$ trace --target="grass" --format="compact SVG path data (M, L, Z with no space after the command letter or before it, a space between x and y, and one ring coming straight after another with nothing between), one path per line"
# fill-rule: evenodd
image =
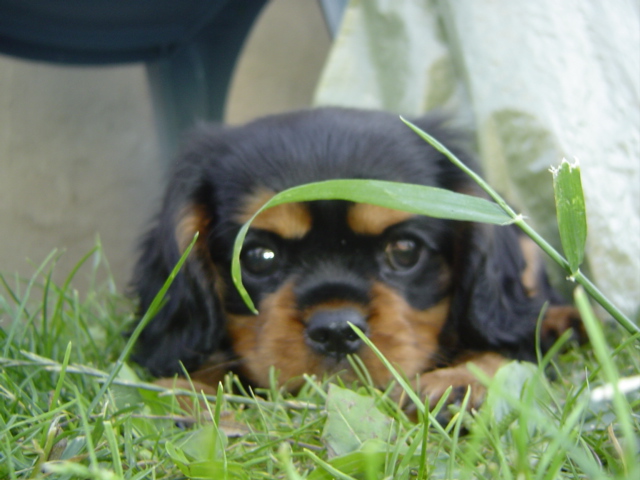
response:
M640 355L637 339L613 324L604 329L596 322L588 325L593 347L566 346L558 357L542 359L541 366L512 363L492 382L487 402L475 416L458 410L448 426L436 424L433 412L414 425L384 393L366 386L366 372L362 372L364 386L348 389L338 381L310 379L295 398L274 388L232 394L235 379L229 377L217 396L205 404L188 395L179 403L176 396L146 381L151 380L134 365L122 364L118 374L108 380L128 342L122 333L133 324L132 304L114 291L99 245L84 259L93 265L88 279L72 276L60 286L51 281L55 254L42 264L31 279L1 277L0 316L4 325L0 333L0 478L119 479L165 478L258 479L325 479L502 478L506 479L639 478L638 443L640 400L637 386L625 395L614 389L614 393L598 401L606 385L624 385L618 380L638 378ZM82 297L73 288L74 281L91 286ZM557 380L549 382L543 370L552 371Z
M420 419L412 424L388 394L372 388L356 357L351 362L362 380L356 385L343 385L340 380L307 378L302 390L293 398L274 386L268 389L247 391L230 375L214 396L204 397L196 391L161 388L126 359L140 330L160 305L180 262L132 335L122 335L134 327L133 306L115 290L99 244L81 261L61 286L51 280L57 254L52 253L30 279L0 277L0 387L0 478L95 479L191 478L218 479L502 479L527 480L640 478L640 373L639 327L623 315L578 271L585 239L581 232L573 240L575 261L569 263L533 232L491 189L478 179L505 212L487 211L482 202L435 195L450 210L466 215L471 209L502 223L505 214L536 240L581 286L574 292L591 342L588 348L570 344L567 335L536 365L515 362L505 365L492 381L475 372L488 386L487 399L478 412L467 412L468 392L457 411L452 409L448 426L434 420L443 408L445 398L430 412L392 365L386 363L409 402L415 402ZM602 325L595 318L582 287L618 320L618 324ZM421 192L409 207L432 208L434 203ZM400 186L402 191L387 198L394 204L407 197L407 186ZM87 278L75 278L84 262L92 267ZM77 280L90 287L82 297L72 286ZM566 178L568 187L579 183L579 170L574 167L573 178ZM575 234L575 226L560 225L561 233ZM300 195L318 194L302 189ZM363 340L375 351L375 347L363 336ZM371 196L366 189L357 195ZM372 201L380 201L380 191ZM381 190L391 192L387 184Z

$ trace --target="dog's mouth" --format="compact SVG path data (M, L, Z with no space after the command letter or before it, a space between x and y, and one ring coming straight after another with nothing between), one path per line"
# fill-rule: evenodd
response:
M301 306L295 293L293 283L289 283L261 301L258 316L228 314L228 328L231 348L241 361L238 371L255 385L268 387L271 377L270 368L278 372L278 382L293 391L303 380L304 374L320 378L337 375L346 382L357 379L361 370L377 386L383 388L391 379L389 371L363 339L369 339L388 361L409 376L430 366L431 357L437 349L437 336L448 314L449 302L447 298L422 312L411 308L401 294L378 282L370 288L369 302L365 303L343 298L324 299L314 304Z

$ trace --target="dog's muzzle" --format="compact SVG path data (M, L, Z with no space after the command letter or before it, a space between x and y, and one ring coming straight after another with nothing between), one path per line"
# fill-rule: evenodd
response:
M322 309L313 313L308 320L306 328L306 341L311 348L321 354L339 360L343 359L345 355L354 353L362 346L362 341L358 336L349 323L354 325L366 334L368 329L366 319L361 312L353 308L339 308L335 309Z

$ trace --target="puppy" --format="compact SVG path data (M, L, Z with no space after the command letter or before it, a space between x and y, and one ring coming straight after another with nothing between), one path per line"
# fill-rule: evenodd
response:
M188 260L168 292L167 302L139 337L135 359L157 376L170 376L186 368L196 380L213 385L230 369L253 386L268 386L272 366L280 383L293 392L302 384L302 374L321 376L340 373L346 381L355 378L346 356L358 354L376 386L384 389L392 379L390 373L351 329L349 322L360 328L382 352L433 404L451 384L460 395L473 386L473 404L481 402L483 391L465 365L471 361L491 376L507 358L535 360L536 322L545 302L551 303L543 330L549 342L575 321L575 310L564 306L548 282L536 250L512 228L424 217L370 205L331 200L285 204L262 212L253 223L245 240L241 260L243 282L260 313L254 316L242 301L230 278L233 241L240 228L273 194L298 185L330 179L374 179L417 184L481 195L471 179L409 129L394 115L378 112L328 108L268 117L238 128L204 126L194 134L173 169L156 222L143 241L133 283L143 314L197 231L200 235ZM470 167L478 169L439 117L427 116L414 122L445 144Z

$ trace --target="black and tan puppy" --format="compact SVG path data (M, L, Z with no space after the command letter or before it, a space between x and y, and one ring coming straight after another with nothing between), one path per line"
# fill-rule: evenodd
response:
M562 306L549 286L540 259L513 227L500 227L423 217L375 206L334 200L287 204L262 212L251 226L241 257L243 281L260 313L252 315L229 279L233 241L240 227L275 193L297 185L331 179L376 179L434 186L466 193L478 192L475 185L467 176L412 132L395 115L344 109L321 109L265 118L238 128L205 127L195 134L173 170L156 223L144 240L133 284L144 312L196 232L201 232L194 251L169 291L167 303L140 336L135 359L158 377L181 372L181 362L199 381L214 383L230 369L254 386L268 386L270 367L277 369L279 381L292 391L300 386L302 373L321 376L341 372L348 379L353 377L346 354L359 354L377 387L385 387L391 379L390 373L354 333L347 322L358 325L389 360L409 378L417 380L424 395L436 400L448 386L465 387L476 382L464 365L471 360L491 376L505 358L534 359L536 321L546 300L551 302L545 328L562 330L572 321L573 309ZM473 162L438 118L428 116L414 122L447 145L470 166ZM482 397L482 389L476 387L476 403Z

